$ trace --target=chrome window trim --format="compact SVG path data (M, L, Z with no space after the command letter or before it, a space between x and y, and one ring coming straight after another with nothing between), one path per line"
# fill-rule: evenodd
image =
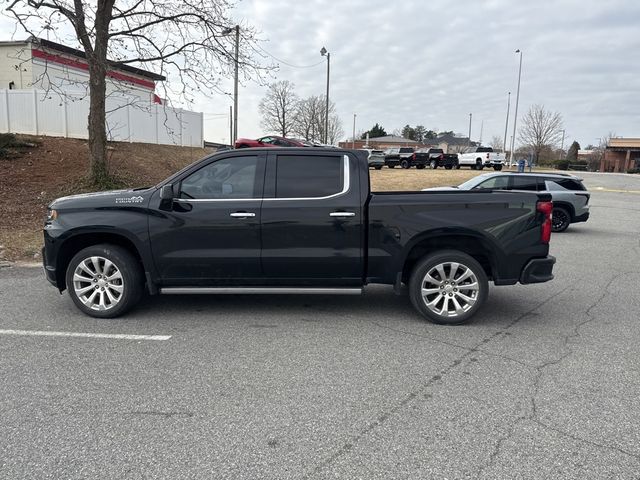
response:
M221 202L235 202L258 201L290 201L313 200L324 200L334 198L346 194L350 189L350 164L348 155L344 154L343 157L343 189L339 192L327 196L319 197L306 197L274 198L261 198L257 197L249 198L227 199L188 199L176 198L172 200L179 203L198 203Z

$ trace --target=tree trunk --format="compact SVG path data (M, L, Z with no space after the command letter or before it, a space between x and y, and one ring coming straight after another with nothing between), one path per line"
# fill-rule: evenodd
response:
M90 176L92 181L97 184L104 183L109 177L106 154L106 116L105 109L106 87L106 73L105 68L100 65L94 65L90 67L90 104L88 122L88 135L90 170Z

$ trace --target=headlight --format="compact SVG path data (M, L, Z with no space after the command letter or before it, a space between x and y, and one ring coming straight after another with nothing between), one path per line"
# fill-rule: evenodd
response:
M57 210L53 209L49 209L48 208L46 221L53 221L57 219L58 218L58 214Z

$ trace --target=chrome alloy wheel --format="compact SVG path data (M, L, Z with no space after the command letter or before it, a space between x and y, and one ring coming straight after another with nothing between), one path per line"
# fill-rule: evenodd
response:
M454 317L459 316L470 310L478 300L479 290L478 279L471 269L460 263L454 262L445 262L437 265L430 269L424 277L421 284L421 291L423 300L428 309L441 317Z
M116 306L122 300L124 289L124 282L122 274L116 265L106 258L99 256L91 256L81 261L75 269L73 277L73 286L75 294L85 306L93 310L108 310Z

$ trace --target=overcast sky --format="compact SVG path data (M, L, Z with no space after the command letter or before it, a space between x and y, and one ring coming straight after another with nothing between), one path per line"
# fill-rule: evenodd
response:
M351 136L353 113L357 113L356 130L367 130L377 121L389 132L408 124L421 124L430 129L468 131L469 113L473 113L472 138L477 140L484 120L483 139L488 142L493 135L504 136L508 91L512 92L511 120L514 112L519 57L514 51L519 48L524 52L519 110L519 117L533 104L538 103L563 115L568 141L577 139L583 147L612 131L623 136L640 136L640 2L629 0L539 0L535 2L508 0L473 1L425 0L390 1L254 0L239 3L236 17L261 29L262 47L278 58L295 65L310 65L322 60L318 51L324 45L331 53L331 99L335 102L347 136ZM258 136L263 133L259 125L258 102L264 96L265 88L247 84L240 89L239 136ZM294 82L299 95L322 94L325 87L326 63L313 68L297 69L281 64L276 77ZM228 138L227 127L207 121L207 133L214 141ZM216 112L228 110L228 103L218 103L215 99L202 110Z
M508 137L512 131L519 57L514 50L523 50L523 62L519 117L534 103L562 114L566 131L565 147L575 138L583 147L612 131L621 136L640 136L640 30L640 2L629 0L540 0L533 2L510 0L435 0L427 1L349 0L244 0L237 5L232 15L242 24L250 24L260 32L260 47L284 62L313 68L293 68L272 58L264 61L281 64L272 79L293 81L300 96L325 93L326 65L318 50L324 45L331 53L331 98L343 123L346 138L351 135L354 112L357 116L356 131L366 130L378 121L389 133L408 124L421 124L429 129L468 132L469 113L473 113L472 139L479 140L481 122L485 122L482 137L486 144L495 135L503 137L508 93L512 92L511 116ZM240 87L238 136L256 137L266 133L260 127L258 105L267 88L247 80ZM214 141L229 141L228 116L231 98L218 94L197 104L195 109L205 112L205 138ZM12 22L6 18L0 19L1 30L8 32Z

